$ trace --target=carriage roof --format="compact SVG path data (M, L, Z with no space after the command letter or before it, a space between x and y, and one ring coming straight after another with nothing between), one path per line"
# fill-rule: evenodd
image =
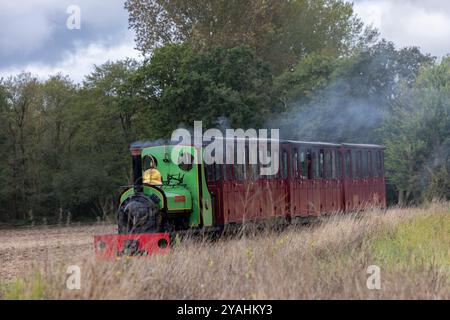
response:
M352 148L375 149L384 149L385 147L381 145L371 144L363 144L341 143L342 144L335 143L323 142L301 141L280 139L276 140L281 144L306 145L310 146L329 147L333 147L337 148L342 147ZM131 146L131 148L145 148L161 146L177 145L179 142L174 142L170 140L158 140L156 141L144 141L134 142ZM214 138L218 140L250 141L258 141L262 139L256 138L244 138L238 137L232 138L222 137ZM274 139L269 138L264 140L270 143L277 141ZM203 146L209 145L213 141L207 142L203 141Z

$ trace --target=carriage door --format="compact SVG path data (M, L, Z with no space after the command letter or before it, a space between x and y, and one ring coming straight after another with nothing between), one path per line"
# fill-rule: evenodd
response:
M363 207L369 207L372 203L370 186L369 165L368 150L362 150L362 154L361 175L362 180L361 184L362 190L361 188L362 194L362 203Z
M280 145L277 153L271 154L271 148L267 149L267 154L268 158L274 160L276 156L279 165L278 170L275 174L262 176L259 182L261 184L261 188L265 194L265 200L264 202L266 210L263 216L281 216L284 214L286 206L286 187L285 182L283 179L284 171L287 167L283 165L283 157L287 157L289 155L287 154L284 145ZM263 162L267 164L267 159L264 159Z
M377 205L381 205L382 207L386 207L386 191L385 187L384 168L384 154L382 150L373 150L372 163L373 161L372 167L374 178L373 177L374 191L374 200Z
M360 208L363 200L363 193L362 160L362 151L357 149L346 149L345 154L346 170L345 187L346 209L349 210L355 210Z
M352 183L353 202L354 208L359 210L363 208L364 198L364 179L362 171L362 150L358 149L352 149L352 174L353 178Z
M325 197L325 201L323 201L323 205L324 211L328 213L335 212L339 209L339 185L337 177L336 168L336 150L332 149L325 149L325 159L324 168L325 178L324 183Z
M223 188L222 195L223 193L222 205L224 225L230 222L236 222L234 217L237 210L236 205L237 201L235 193L235 186L236 188L235 180L234 163L234 159L229 163L227 163L228 158L224 156L223 172L223 180L222 184ZM234 154L233 152L234 145L232 148L227 145L225 151L226 149L226 155L230 154Z
M300 161L300 154L298 146L293 146L291 150L291 172L290 177L291 175L290 182L290 213L292 217L299 216L301 215L300 202L301 204L300 193L300 165L299 167Z
M282 209L281 213L286 216L291 214L290 191L290 181L293 180L291 173L292 170L290 169L291 163L291 152L289 144L283 144L281 147L280 168L281 176L280 174L281 182L280 187L281 205Z
M319 215L321 210L321 196L322 188L323 166L323 152L318 148L312 148L308 154L308 178L307 182L308 196L308 213L311 215Z
M205 164L206 179L209 192L210 192L212 199L213 212L216 225L224 225L224 219L223 212L224 214L223 205L224 192L223 169L223 165L219 164L211 164L209 165Z
M344 185L345 171L345 163L344 158L345 152L340 148L336 150L336 170L338 185L338 197L337 201L338 211L345 211L345 189Z
M291 149L291 177L290 179L291 183L290 198L291 214L293 217L306 216L308 215L308 190L309 186L308 179L308 159L311 159L311 151L307 149L302 146L297 146ZM312 174L312 168L311 170L310 174Z
M317 171L315 179L316 185L316 191L319 195L318 205L316 205L319 214L325 212L327 209L327 198L329 197L327 180L325 178L325 151L322 147L318 151L318 161L316 171Z
M371 205L375 205L376 206L378 201L377 198L375 186L374 171L374 164L373 150L369 150L368 153L368 174L369 194L369 200Z
M344 175L343 180L344 204L345 211L352 210L354 206L353 203L353 190L352 186L353 182L352 175L352 153L350 149L343 149L344 159Z

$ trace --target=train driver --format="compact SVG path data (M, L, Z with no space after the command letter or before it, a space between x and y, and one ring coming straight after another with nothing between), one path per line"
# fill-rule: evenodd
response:
M144 172L143 182L144 184L155 185L162 185L162 177L160 172L156 168L156 160L152 157L150 157L150 165L149 169Z

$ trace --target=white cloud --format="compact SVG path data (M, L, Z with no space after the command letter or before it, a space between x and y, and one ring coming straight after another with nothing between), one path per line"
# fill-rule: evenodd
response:
M0 56L5 55L12 55L18 52L30 52L39 48L49 39L52 34L53 29L49 21L43 13L44 8L40 7L32 7L25 1L22 6L18 6L16 1L5 0L0 3L0 19L1 23L0 34Z
M450 53L450 1L432 1L396 0L360 0L355 3L354 7L356 12L366 24L372 24L380 30L382 36L388 40L392 41L401 47L408 46L419 46L423 51L439 57L443 56Z
M0 0L0 77L7 77L24 71L32 73L44 79L53 74L60 72L79 82L93 70L94 64L100 65L109 60L118 60L126 57L139 58L139 54L134 48L134 33L128 29L128 14L123 6L124 0L6 0ZM72 4L81 7L81 30L70 30L65 27L68 16L67 9Z
M7 68L0 71L0 77L6 77L17 74L21 72L28 72L39 77L40 79L44 80L55 74L60 73L64 75L69 75L71 79L80 84L85 76L89 74L93 71L95 65L101 65L108 61L114 61L128 58L141 59L140 53L133 49L133 42L126 42L116 46L106 47L104 45L93 43L85 47L80 46L75 52L66 51L64 55L65 59L53 66L40 63L33 63L20 67Z

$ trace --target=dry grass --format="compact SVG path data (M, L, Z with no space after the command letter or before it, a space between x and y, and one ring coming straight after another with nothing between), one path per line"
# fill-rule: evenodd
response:
M260 233L229 239L221 239L215 242L205 241L186 241L164 256L156 256L146 260L131 259L112 262L96 261L91 249L75 257L71 254L54 259L50 257L44 266L35 266L34 272L21 276L21 280L14 280L3 286L3 298L94 299L346 299L450 299L450 211L448 203L441 204L435 203L419 209L392 209L385 213L375 210L363 214L329 217L319 224L290 228L282 232L264 231ZM81 290L67 290L66 285L66 267L75 261L81 266ZM368 276L367 267L371 265L378 265L381 269L381 290L369 290L366 285Z

